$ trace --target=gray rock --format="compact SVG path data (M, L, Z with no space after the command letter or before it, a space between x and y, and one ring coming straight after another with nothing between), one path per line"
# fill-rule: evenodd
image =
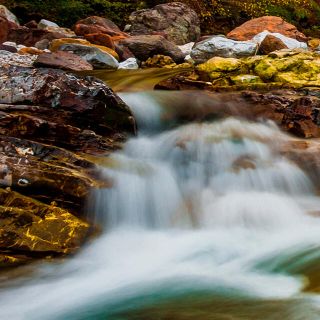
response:
M162 55L169 56L177 63L184 62L184 55L177 45L167 40L163 37L159 35L141 35L139 36L134 36L121 40L119 43L130 50L138 60L145 61L149 58L159 54Z
M8 51L2 50L0 50L0 67L18 66L27 67L32 67L37 57L36 55L21 55L17 53L13 53Z
M59 26L55 23L45 19L42 19L38 24L38 29L47 29L49 27L59 28Z
M139 66L137 61L136 58L130 58L124 61L119 64L119 68L118 69L134 70L139 69Z
M44 39L42 40L41 40L36 43L35 42L35 47L40 50L44 50L49 48L50 46L50 41L48 39Z
M186 56L190 55L193 47L195 43L193 42L189 42L191 43L188 43L184 45L178 46L181 51L182 51L185 56Z
M170 41L174 42L175 44L182 45L199 39L200 35L200 24L199 19L195 11L193 10L185 4L180 2L171 2L173 3L162 4L158 5L151 9L140 10L132 13L129 18L130 24L131 24L130 31L132 35L161 34Z
M191 55L192 59L197 63L202 63L206 61L215 56L226 57L240 58L241 57L251 56L255 54L257 50L258 44L252 41L237 41L225 38L224 36L214 36L197 43L192 50Z
M95 47L88 46L77 44L65 44L60 47L59 50L62 51L72 52L86 61L92 65L96 69L118 69L119 65L118 61L111 55Z

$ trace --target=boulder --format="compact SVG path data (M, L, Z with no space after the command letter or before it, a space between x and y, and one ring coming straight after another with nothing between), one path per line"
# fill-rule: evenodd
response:
M288 49L288 48L283 41L279 38L275 36L270 34L271 35L267 35L261 42L259 48L259 52L262 54L268 54L274 51L284 49Z
M131 26L130 31L131 35L138 35L155 34L162 35L170 41L178 45L183 45L187 43L197 41L200 36L200 24L198 16L194 10L193 10L185 4L180 2L171 2L173 3L162 4L158 5L151 9L140 10L132 13L129 18Z
M287 37L279 33L272 33L266 30L262 32L253 37L252 41L254 41L260 44L264 41L267 36L271 36L278 39L278 41L274 39L273 42L277 41L279 44L279 40L286 46L281 48L281 45L279 45L279 49L277 50L286 49L297 49L301 48L304 49L308 49L308 45L304 42L301 42L295 39ZM269 53L273 51L268 52Z
M55 23L45 19L41 19L37 26L40 29L47 29L49 27L59 28L59 26Z
M7 41L8 38L9 24L8 20L0 15L0 44L6 41Z
M74 38L76 39L70 38L63 38L59 39L56 39L51 42L49 49L53 52L55 52L59 50L62 45L71 44L76 44L88 46L95 47L109 54L110 54L118 60L119 58L118 54L110 48L93 44L92 44L88 41L84 39L80 39Z
M119 65L118 61L111 55L103 51L96 47L77 44L64 44L58 50L72 53L80 57L91 65L92 65L94 69L118 69Z
M74 54L69 52L58 51L53 53L46 53L39 55L34 63L34 67L43 67L56 68L65 70L76 71L84 71L93 70L92 65L85 60Z
M19 22L16 16L3 5L0 5L0 16L4 17L5 18L9 21L17 25L19 25Z
M213 36L196 44L193 48L191 52L191 57L197 64L202 63L208 60L213 57L217 56L224 57L230 57L234 58L245 57L254 55L257 51L258 47L257 43L250 41L237 41L226 38L222 36Z
M133 70L139 69L139 66L137 61L136 58L128 58L128 59L120 63L119 62L119 66L118 69Z
M172 68L176 66L176 64L171 57L162 55L156 55L154 56L149 58L144 62L142 66L144 67L153 68L161 68L165 67L168 68Z
M191 54L192 49L195 43L196 42L190 42L188 43L177 47L179 47L179 48L185 56L185 57Z
M124 46L128 48L134 55L138 59L145 62L148 58L158 54L165 55L171 57L176 63L183 62L184 58L184 55L178 47L178 46L159 35L142 35L138 36L133 36L126 39L120 41L119 44Z
M12 53L16 53L17 52L17 48L14 46L4 44L0 44L0 51L7 51Z
M107 47L112 49L115 50L115 45L112 37L107 34L99 33L94 33L92 34L88 34L84 36L86 40L88 40L90 43Z
M7 50L0 50L0 67L17 66L28 67L32 67L37 57L36 55L21 55L17 53L13 53Z
M233 30L227 34L228 38L241 41L250 40L256 35L266 30L275 33L279 33L287 37L295 39L299 41L307 42L307 37L303 33L299 32L297 28L293 25L287 22L280 17L272 16L263 16L265 17L256 18L248 21Z
M128 36L120 30L118 26L108 19L96 16L92 16L85 19L79 21L75 24L74 29L76 35L80 36L84 36L88 34L102 33L105 34L112 36Z

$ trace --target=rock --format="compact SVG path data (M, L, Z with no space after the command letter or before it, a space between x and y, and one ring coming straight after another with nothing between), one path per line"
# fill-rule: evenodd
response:
M139 69L139 66L137 61L136 58L128 58L128 59L120 63L119 62L119 66L118 69L133 70Z
M193 42L189 42L191 43L188 43L184 45L178 46L179 48L185 56L185 57L191 54L192 49L195 43Z
M118 69L119 65L118 61L111 55L101 50L96 47L82 45L76 44L65 44L60 47L59 50L62 51L70 52L80 57L86 61L96 69Z
M195 11L194 11L184 3L178 2L171 2L173 3L160 4L151 9L140 10L132 13L129 18L131 26L130 31L131 35L149 35L155 34L162 35L170 41L178 45L183 45L187 43L197 41L200 36L200 24L199 19Z
M267 35L260 44L259 48L259 52L260 52L263 54L268 54L274 51L284 49L288 49L288 48L281 39L273 35Z
M0 5L0 16L4 17L5 18L9 21L17 25L19 25L19 22L16 16L11 12L3 5Z
M109 54L110 54L118 60L119 58L118 54L116 52L109 48L102 46L92 44L88 41L84 39L76 39L66 38L62 38L60 39L56 39L52 41L50 46L49 49L53 52L55 52L59 50L62 45L71 44L77 44L81 45L94 47L99 49Z
M258 76L247 74L248 75L243 75L231 76L231 80L232 84L237 85L252 84L263 83L260 77Z
M237 58L242 57L251 56L255 54L258 48L257 43L249 41L236 41L228 39L222 36L213 36L196 44L193 48L191 54L192 59L198 64L206 61L215 56Z
M279 33L272 33L268 31L263 31L255 36L252 40L258 42L261 46L261 43L265 40L267 36L272 36L276 38L282 42L285 46L283 46L279 45L279 48L274 50L272 51L284 49L297 49L301 48L304 49L308 49L307 43L298 41L292 38L287 37ZM274 38L273 42L277 41ZM267 52L269 53L273 51Z
M143 67L154 68L164 68L162 67L172 68L176 66L176 64L171 57L162 55L156 55L154 56L149 58L143 63Z
M109 136L116 133L135 133L135 122L129 109L122 100L113 93L103 82L91 77L78 77L60 70L50 69L37 69L14 67L0 68L0 86L2 90L0 94L0 104L13 104L22 105L27 101L30 106L21 109L26 116L26 122L33 117L35 113L40 116L39 125L32 125L29 131L35 130L31 136L34 141L40 141L47 134L45 138L48 145L51 138L55 145L66 147L73 150L77 148L82 149L86 147L80 138L69 143L63 142L68 136L60 130L59 125L67 124L71 132L73 126L75 134L81 136L82 130L90 130L102 136ZM28 135L24 130L26 124L19 126L11 124L20 138L21 131ZM85 139L94 139L94 135L86 133ZM52 133L55 125L56 136ZM49 127L52 122L52 128ZM24 58L27 56L19 56Z
M2 44L0 44L0 51L7 51L12 53L16 53L17 51L16 47L8 45Z
M0 230L0 250L4 250L15 253L20 252L31 256L36 254L40 254L44 257L54 254L64 254L74 252L84 241L88 233L89 225L74 216L67 211L52 205L47 205L12 191L6 190L0 188Z
M85 39L89 41L90 43L107 47L113 49L111 50L115 50L115 45L113 41L112 37L107 34L101 33L95 33L93 34L89 34L85 35Z
M142 61L146 61L148 58L158 54L165 55L171 57L176 63L183 62L184 56L180 49L174 43L170 42L163 37L158 35L142 35L130 37L119 42L120 44L126 47L134 54L136 58Z
M45 19L41 19L37 26L40 29L47 29L49 27L59 28L59 26L55 23Z
M102 33L105 34L112 36L126 36L124 37L128 36L120 30L118 26L108 19L96 16L92 16L85 19L79 21L75 24L74 29L76 35L80 36L84 36L88 34Z
M256 35L266 30L270 32L279 33L287 37L300 41L307 42L307 37L303 33L299 32L295 26L286 22L286 21L279 17L273 16L265 16L259 18L253 19L246 22L240 26L236 28L227 34L227 37L231 39L241 41L250 40Z
M48 39L44 39L42 40L41 40L35 43L35 48L39 49L40 50L44 50L48 49L50 45L50 41Z
M39 55L34 63L34 67L43 67L56 68L65 70L78 71L84 71L93 70L92 65L83 59L79 57L79 56L69 52L58 51L53 53L46 53Z
M44 51L42 50L40 50L34 47L27 47L19 49L18 53L22 55L28 54L35 55L39 55L44 53Z
M13 53L8 51L0 51L0 67L17 66L28 67L32 67L37 57L36 55L21 55L17 53Z
M1 16L0 17L0 44L6 41L7 41L8 37L9 27L9 23L7 19Z
M311 50L317 50L320 46L320 39L316 38L314 38L308 41L308 46L309 46Z
M116 53L117 53L119 57L119 61L124 61L130 58L135 58L134 54L126 47L123 45L119 43L116 43L115 46Z

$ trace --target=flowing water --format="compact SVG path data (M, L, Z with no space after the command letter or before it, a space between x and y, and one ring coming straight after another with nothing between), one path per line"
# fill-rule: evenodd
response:
M312 179L317 172L304 171L281 151L294 140L280 131L271 121L252 122L234 115L215 120L195 121L181 124L172 112L173 105L199 108L213 98L204 93L173 93L142 92L120 94L132 109L138 121L139 135L129 140L121 151L101 162L101 174L113 180L113 188L96 191L89 200L88 211L97 224L103 226L103 234L91 242L76 256L66 261L39 265L34 272L10 281L2 290L0 298L0 318L15 320L94 320L98 319L117 320L156 320L160 319L197 320L307 320L320 319L320 298L318 294L320 282L317 276L320 260L320 221L318 215L320 199ZM219 99L214 103L224 105L223 100Z

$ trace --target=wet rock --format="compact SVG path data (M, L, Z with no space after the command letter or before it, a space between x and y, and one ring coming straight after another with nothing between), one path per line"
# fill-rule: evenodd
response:
M118 69L133 70L139 69L139 66L137 61L136 58L128 58L128 59L120 63Z
M65 44L60 47L59 50L69 52L74 54L80 57L91 65L92 65L94 69L117 69L119 65L118 61L111 55L103 51L96 47L80 45L78 44Z
M77 44L86 46L93 47L97 48L109 54L110 54L118 60L119 58L118 54L116 52L109 48L102 46L92 44L88 41L84 39L80 39L62 38L60 39L56 39L52 41L49 48L53 52L59 51L61 46L63 45L72 44Z
M288 49L288 48L284 43L282 40L275 36L271 35L267 35L263 40L260 45L259 48L259 52L261 52L263 54L268 54L274 51L284 49Z
M184 58L184 55L178 47L174 43L170 42L163 37L159 35L142 35L130 37L119 42L122 45L126 47L134 54L136 58L142 61L146 61L150 57L159 54L171 57L176 63L183 62Z
M228 39L222 36L214 36L197 43L193 48L191 52L191 57L197 64L202 63L206 61L215 56L235 58L250 56L254 55L257 51L257 43L249 41L236 41Z
M130 32L133 35L139 35L154 34L163 35L166 39L179 45L183 45L187 43L197 41L200 36L200 24L199 19L195 11L194 11L184 3L178 2L171 2L173 3L161 4L156 6L152 9L141 10L134 12L130 15L129 20L131 25Z
M84 36L88 34L102 33L105 34L112 36L128 36L120 30L118 26L108 19L96 16L92 16L85 19L79 21L75 24L74 29L76 35L80 36Z
M272 32L279 33L287 37L295 39L299 41L307 42L307 37L303 33L299 32L297 28L293 25L288 23L280 17L272 16L266 16L250 20L228 33L227 37L231 39L241 41L250 40L256 35L266 30Z
M78 249L85 239L88 233L89 225L66 211L53 205L46 205L31 198L23 196L13 191L5 190L0 188L0 230L0 250L5 250L8 252L18 253L20 252L26 255L34 255L38 253L45 257L49 255L70 253Z
M16 16L3 5L0 5L0 16L4 17L5 18L9 21L17 25L19 25L19 22Z
M46 53L39 55L34 63L34 67L44 67L55 68L74 71L84 71L93 70L92 65L85 60L74 54L69 52L58 51L53 53Z

